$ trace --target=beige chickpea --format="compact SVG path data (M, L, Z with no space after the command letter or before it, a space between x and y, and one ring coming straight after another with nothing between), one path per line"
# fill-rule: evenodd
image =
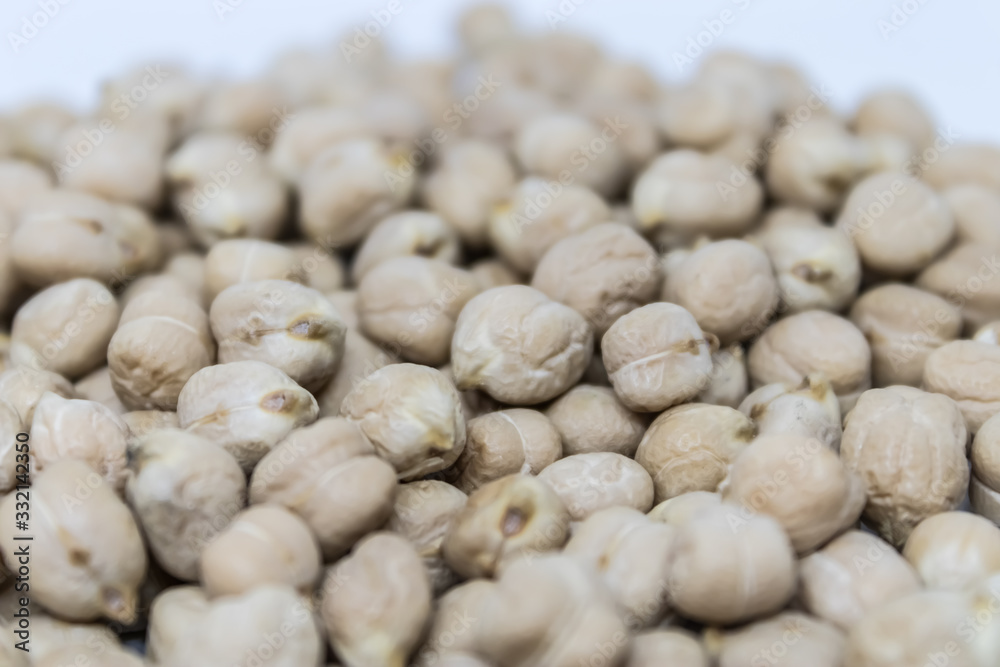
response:
M206 92L204 84L194 79L192 74L173 64L155 66L154 71L159 75L157 85L152 88L147 85L150 81L150 70L145 67L138 67L106 82L102 92L101 111L120 114L137 85L145 89L145 98L142 102L142 108L152 114L157 114L165 118L169 126L170 138L175 139L182 137L194 129L194 122Z
M436 667L441 665L445 656L452 653L471 654L475 652L476 636L482 625L480 613L484 603L490 598L497 585L493 580L478 578L466 581L451 588L436 599L432 619L425 642L416 655L413 663L415 667Z
M52 178L48 172L30 161L0 158L0 210L10 216L12 223L16 220L22 208L38 195L52 188Z
M407 203L414 188L415 178L413 165L401 158L390 155L380 142L368 137L337 142L319 153L306 169L298 183L301 201L299 224L305 235L318 243L350 245L360 241L378 221Z
M339 289L334 291L326 293L326 297L334 307L346 325L348 329L358 330L360 324L357 309L358 292L355 290Z
M17 415L24 424L31 424L35 408L43 395L50 392L66 399L72 399L78 397L71 383L58 374L42 370L36 370L23 366L9 369L0 373L0 400L5 402L14 409Z
M993 248L979 243L964 243L956 246L923 271L916 279L915 286L939 295L961 310L966 330L973 331L1000 317L1000 282L992 280L997 261ZM983 271L988 271L987 278L983 278Z
M953 667L986 667L994 661L1000 641L1000 625L992 612L982 621L971 621L995 600L997 583L994 579L992 591L973 592L944 590L927 590L914 592L873 609L849 632L844 664L859 667L922 667L942 660Z
M618 397L627 408L634 411L654 412L663 410L694 397L706 386L712 369L712 352L718 341L702 332L692 314L679 305L666 303L653 303L634 310L618 319L608 330L601 341L601 354L611 383Z
M40 163L47 163L54 158L60 134L76 120L74 114L64 107L52 102L40 102L21 107L10 115L12 155Z
M960 410L969 433L974 435L985 422L1000 410L1000 374L996 363L1000 358L1000 346L974 341L956 340L939 347L928 356L924 366L922 387L928 391L943 394L954 400Z
M653 247L636 232L622 225L614 223L603 223L563 239L555 244L543 255L534 272L531 285L554 300L572 307L585 317L599 338L621 316L656 299L662 280L660 262Z
M407 363L384 366L357 383L343 399L340 412L350 421L356 423L371 441L380 457L392 464L401 479L412 479L447 468L458 459L466 444L466 427L457 390L444 374L432 368Z
M91 278L106 283L122 280L154 266L159 260L158 238L153 224L144 212L129 206L114 204L88 194L53 188L31 199L22 209L18 224L10 239L10 246L17 276L29 285L44 286L77 278Z
M457 33L464 49L474 55L481 55L514 38L515 28L510 13L506 7L498 4L479 4L465 9L459 14Z
M576 177L576 181L604 196L615 195L621 187L627 174L627 163L618 139L623 130L610 119L601 125L592 122L583 116L572 113L560 112L538 116L523 125L514 141L514 151L522 168L528 173L552 181L560 180L568 173Z
M916 150L921 150L932 143L936 134L934 123L920 103L906 92L897 90L881 90L871 94L862 101L855 112L852 124L858 135L888 134L897 136L905 140Z
M851 530L836 538L821 549L800 560L800 586L799 599L807 611L847 631L862 621L868 612L894 600L920 590L921 584L915 570L891 545L875 535L857 530Z
M280 370L259 361L238 361L204 368L192 375L179 394L177 406L178 419L182 428L211 440L233 454L245 472L249 472L264 455L293 429L314 422L319 412L316 400Z
M913 529L902 552L907 561L912 564L927 588L963 589L974 585L1000 571L1000 529L989 520L970 512L952 511L937 514L924 519Z
M738 409L753 420L756 435L766 435L790 433L816 439L835 452L839 452L842 434L840 406L829 382L822 373L811 373L800 384L778 383L763 386L748 395Z
M709 667L709 659L700 641L691 633L684 630L670 628L663 630L658 629L645 631L633 636L630 647L629 657L623 667L656 667L663 664L668 664L678 667Z
M91 649L97 651L103 650L116 655L123 648L119 637L109 626L102 623L79 623L61 620L32 608L30 652L34 661L48 660L50 655L57 654L66 647L73 647L78 650ZM99 657L90 653L89 658L95 659ZM129 666L142 663L127 663Z
M342 259L332 250L310 242L293 243L289 247L295 254L297 262L298 272L304 279L304 284L322 293L330 293L343 288L345 283L345 270Z
M651 519L673 526L677 526L689 520L706 507L714 507L722 502L720 493L709 491L690 491L667 499L654 506L646 515Z
M495 207L488 223L489 237L498 255L513 268L525 274L532 273L546 252L560 240L612 219L611 209L601 197L590 189L575 183L565 184L555 181L546 181L537 177L528 177L518 183L510 192L509 198Z
M868 489L868 502L863 516L866 523L894 546L901 546L915 526L929 516L957 508L965 495L969 479L966 451L967 430L957 404L944 395L925 392L915 388L897 386L885 389L872 389L863 394L852 411L846 415L840 454L847 468L861 475Z
M921 178L935 188L941 190L956 185L971 183L979 184L1000 191L1000 151L996 146L988 144L958 143L938 151L936 160L932 161L928 160L922 169ZM936 140L934 144L946 138L942 136Z
M319 547L306 522L280 505L253 505L239 514L205 547L200 556L199 568L201 583L209 596L238 595L261 585L290 585L303 594L310 594L320 574L321 556Z
M158 665L165 667L191 667L198 665L236 664L262 652L270 654L266 661L269 667L298 667L320 665L325 653L322 636L312 615L297 592L289 586L268 585L255 588L241 595L221 597L211 601L203 590L192 586L175 586L157 596L153 602L150 614L146 654ZM283 638L272 645L265 640L269 638Z
M234 239L220 242L212 246L205 259L205 292L206 300L209 304L226 288L239 283L273 279L287 280L305 283L301 265L293 250L275 243L254 239Z
M206 257L192 252L182 252L171 257L164 267L164 275L177 279L187 287L187 293L203 306L207 303L205 296L207 292L206 285Z
M770 193L782 204L805 207L824 213L835 210L854 184L861 176L866 165L866 153L863 143L847 131L840 121L830 117L815 116L791 132L782 132L772 143L766 176L766 182Z
M470 299L457 318L451 349L452 370L459 390L481 389L499 401L515 405L532 405L554 398L568 389L581 378L593 354L593 334L586 320L573 309L551 300L540 291L522 285L495 287Z
M311 163L324 149L341 141L365 137L371 132L370 124L357 110L344 107L310 106L296 110L288 124L275 138L267 157L272 168L289 184L297 183Z
M124 421L110 409L96 402L76 399L66 399L54 393L46 392L37 403L31 424L31 453L35 474L40 473L57 461L70 459L82 461L99 474L116 492L121 493L125 486L126 451L129 431Z
M481 291L501 286L519 284L520 278L517 273L500 260L494 259L483 259L472 264L467 268L480 285Z
M699 78L712 84L720 85L729 89L735 98L736 109L738 113L737 120L740 127L759 133L769 128L773 116L777 110L776 105L777 99L768 65L760 60L738 51L717 50L709 54L701 61L698 73Z
M343 400L354 387L380 368L398 361L392 350L385 350L372 342L354 329L349 328L346 333L343 358L339 368L332 380L316 394L321 416L339 416Z
M24 452L18 452L19 446L22 451L25 447L17 437L21 433L25 432L24 425L15 407L5 400L0 400L0 437L4 438L3 443L0 447L0 492L7 493L19 484L18 475L23 475L29 470L24 464L24 459L18 460L18 456ZM4 574L1 567L0 574Z
M444 147L437 163L423 182L422 197L428 209L437 214L455 229L465 243L473 247L483 247L487 241L489 220L493 207L501 203L514 188L516 181L516 171L505 151L497 145L475 139L462 139L453 145Z
M559 495L543 481L528 475L518 474L507 476L485 484L470 495L467 503L453 520L441 546L441 552L448 566L464 578L492 577L516 560L561 548L568 538L571 517Z
M657 115L659 130L670 144L700 149L709 149L724 142L736 131L737 113L732 91L724 85L697 79L690 84L667 92L659 106Z
M749 380L743 347L738 342L726 347L722 348L712 353L712 370L695 398L695 402L737 408L747 396L749 389Z
M33 568L31 584L32 599L43 607L53 611L66 620L91 621L103 616L123 624L133 623L137 615L138 589L146 574L147 562L141 535L130 511L100 475L81 461L66 459L54 463L32 480L32 500ZM6 565L16 571L18 564L16 553L18 545L14 531L15 496L9 493L0 504L0 514L5 520L0 530L0 544Z
M992 417L986 421L975 435L970 452L972 467L972 476L970 480L970 502L975 512L1000 525L1000 419Z
M837 453L818 440L800 435L784 433L758 437L735 458L727 478L721 487L723 501L740 507L745 511L770 515L779 521L798 554L810 553L858 521L866 501L866 489L862 478L843 463Z
M765 660L770 664L786 667L794 665L809 665L813 667L841 667L846 641L844 633L834 626L799 612L781 612L770 619L759 621L741 629L724 633L721 638L718 659L718 667L745 667Z
M654 484L649 474L642 465L627 457L613 452L592 452L568 456L550 465L539 473L538 478L551 486L567 507L573 521L581 521L598 511L609 507L626 506L642 512L648 512L654 504Z
M581 383L556 400L546 411L547 416L561 437L563 454L568 455L595 452L614 452L630 457L634 455L648 424L646 416L632 412L621 403L611 388Z
M37 293L17 311L12 324L10 358L14 364L53 372L72 380L77 379L104 363L107 347L118 321L119 307L112 293L99 283L91 279L79 278L51 286ZM64 341L60 346L55 341Z
M488 593L480 609L480 626L484 631L476 634L475 651L499 667L574 667L587 662L595 655L604 655L607 665L619 665L627 655L628 636L625 625L618 616L613 599L596 574L565 555L543 555L536 558L517 561L504 571L497 586ZM532 595L526 599L525 591L531 591Z
M96 665L98 660L102 667L144 667L145 663L139 654L131 650L113 646L96 646L85 644L77 644L59 648L37 659L33 664L42 667L57 667L79 661L93 661Z
M255 504L268 503L283 505L302 518L316 537L326 559L331 560L341 556L366 534L378 528L390 517L397 488L395 472L391 465L377 457L375 449L357 426L341 418L324 418L309 426L295 430L263 457L252 474L249 489L250 501Z
M208 88L196 119L197 127L201 129L233 131L242 135L252 135L258 144L269 144L277 127L279 130L287 120L281 108L283 102L279 88L273 83L265 79L252 81L220 82ZM268 129L272 136L268 138Z
M683 149L663 154L647 166L633 184L632 207L642 229L646 230L660 227L692 237L703 234L715 237L737 235L747 230L759 214L763 200L763 189L757 179L744 177L737 188L730 186L731 173L739 173L737 166L726 157L699 153L691 150ZM716 184L720 182L732 188L724 198Z
M927 267L949 244L955 232L954 220L946 201L925 184L901 172L882 172L868 177L854 186L846 200L836 224L853 242L865 267L890 276L900 277L910 275Z
M478 283L470 273L439 260L416 256L403 256L385 260L368 271L358 288L357 309L361 331L375 342L399 347L402 357L410 361L432 365L438 365L447 362L450 355L455 322L466 303L478 293Z
M156 290L132 298L124 309L116 331L108 346L108 366L112 387L120 400L130 410L147 409L176 410L178 397L183 386L198 371L212 364L216 358L216 347L209 328L208 316L197 302L182 296L176 297Z
M850 309L850 319L868 339L872 353L872 373L873 385L881 387L895 385L919 386L922 380L925 363L932 351L959 337L962 329L962 315L955 306L935 294L901 284L890 283L881 285L862 294Z
M359 248L354 260L351 273L355 285L361 284L365 275L380 263L396 257L416 256L438 260L450 264L457 264L462 252L457 232L437 214L413 210L392 214L381 221L373 228Z
M110 409L114 414L123 415L129 410L121 401L117 395L112 384L110 371L107 366L103 366L80 379L74 386L74 392L80 398L99 403Z
M961 243L973 242L991 246L1000 245L1000 231L994 223L1000 216L1000 191L974 182L952 186L940 193L951 211L955 222L957 240Z
M871 350L863 334L849 320L824 311L811 310L786 317L768 327L752 345L748 355L748 369L753 385L757 387L777 382L784 382L795 385L801 383L809 373L820 372L825 374L838 398L842 413L846 413L855 403L859 395L871 386Z
M392 667L407 664L409 656L419 644L431 614L431 592L427 574L419 556L408 540L392 533L377 532L371 534L356 546L351 555L338 562L329 572L324 587L330 593L323 596L321 612L331 645L347 667Z
M666 613L667 595L671 585L670 560L674 539L674 527L650 519L639 511L626 507L611 507L592 514L574 529L572 537L564 548L563 553L597 570L619 604L627 630L633 632L654 625Z
M751 441L755 433L752 421L739 411L728 407L703 404L690 404L675 407L660 414L652 423L644 435L635 454L635 459L652 478L658 503L691 491L715 491L728 473L728 465Z
M858 253L851 241L840 231L823 224L815 213L807 209L781 208L771 213L755 235L769 256L776 275L782 304L791 313L815 309L838 311L845 307L856 296L861 278L861 266Z
M467 504L468 496L457 488L445 482L434 480L423 480L400 485L390 518L386 524L386 529L399 534L410 540L423 560L430 577L432 591L436 594L442 593L456 583L457 577L444 561L442 550L444 539Z
M484 414L467 421L467 445L454 466L458 475L455 485L469 494L487 483L517 473L536 475L548 466L560 459L564 452L562 440L555 424L539 411L522 408L513 408Z
M266 280L234 284L221 292L212 303L209 316L213 334L219 345L219 363L247 360L255 360L267 363L284 372L294 381L312 392L324 386L335 373L343 355L346 326L331 303L317 290L286 280Z
M765 252L748 242L729 239L704 245L687 255L668 271L663 291L663 300L682 306L692 314L703 331L713 333L723 345L754 337L760 326L768 320L778 302L778 286L769 258Z
M795 555L787 536L777 521L765 515L744 515L739 507L723 504L713 508L707 508L677 527L671 564L672 581L674 585L670 591L670 605L686 617L712 624L732 624L771 614L782 608L793 596L796 584Z
M199 577L199 562L202 551L246 505L246 480L239 465L231 454L202 437L174 428L162 428L139 438L135 444L129 460L130 475L126 487L126 497L138 518L153 557L171 575L185 581L197 581Z

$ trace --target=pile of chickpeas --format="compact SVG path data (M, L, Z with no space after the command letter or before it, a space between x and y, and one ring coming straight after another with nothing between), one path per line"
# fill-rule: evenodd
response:
M0 307L4 309L0 406L1 666L160 667L997 667L1000 653L1000 147L964 142L944 131L903 91L876 91L845 117L793 67L724 51L703 57L692 80L674 86L570 33L524 34L498 6L480 6L460 16L461 55L450 62L393 61L379 44L288 54L254 81L201 81L177 69L154 64L106 83L100 106L84 116L45 102L0 117ZM30 460L30 592L19 586L23 469L23 440ZM30 625L30 654L14 647Z

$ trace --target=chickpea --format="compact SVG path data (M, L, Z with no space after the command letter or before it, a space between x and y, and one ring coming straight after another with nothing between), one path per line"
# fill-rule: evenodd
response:
M913 529L902 552L907 561L914 567L928 588L968 588L1000 572L1000 529L989 520L972 513L956 511L938 513L926 518Z
M432 590L436 596L452 587L457 582L457 576L444 561L442 550L444 540L467 503L469 496L446 482L431 480L422 480L400 485L386 528L405 537L412 542L421 557L430 576Z
M764 659L774 665L809 665L813 667L838 667L842 664L846 641L844 633L834 626L798 612L783 612L769 619L756 622L744 628L726 633L722 636L718 663L719 667L742 667ZM777 646L785 647L780 653Z
M739 406L739 410L753 420L756 433L760 435L791 433L818 440L835 452L839 452L842 434L840 406L829 382L822 373L811 373L800 384L778 383L763 386L751 393Z
M957 240L961 243L976 243L994 247L1000 245L1000 231L993 222L1000 217L1000 192L983 185L970 183L952 186L940 193L951 210L955 223Z
M720 349L712 353L712 370L700 392L695 398L695 402L737 408L746 397L749 391L749 379L745 359L745 353L742 346L734 343L728 347Z
M1000 281L993 280L996 256L991 247L976 243L964 243L955 246L917 276L914 284L943 298L961 311L965 327L969 331L973 331L995 320L1000 319ZM984 280L984 270L988 272Z
M627 506L644 513L652 508L654 497L654 483L644 467L632 459L613 452L594 452L568 456L548 466L538 475L539 479L548 484L562 500L574 521L581 521L601 509L617 506Z
M690 491L665 500L656 505L646 515L651 519L673 526L677 526L689 520L704 508L717 506L722 502L720 493L707 491Z
M316 394L321 416L324 417L340 415L343 400L356 384L363 382L373 373L383 367L392 363L396 363L398 359L390 350L386 350L376 345L354 329L349 327L345 336L343 357L339 368L329 383Z
M1000 347L986 343L964 340L956 340L939 347L930 354L925 362L922 385L928 391L941 393L954 400L960 410L969 433L974 435L985 422L1000 410L1000 377L997 373L996 361L1000 356Z
M897 90L881 90L867 96L857 108L852 123L856 132L860 135L887 134L897 136L905 141L916 151L922 150L933 142L936 134L934 123L920 103L906 92Z
M562 451L566 456L594 452L614 452L629 457L634 456L648 424L645 416L631 411L621 403L611 388L580 383L554 402L545 413L562 439Z
M390 215L378 223L367 236L356 254L352 268L352 279L356 285L361 284L364 276L382 262L397 257L415 256L438 260L448 264L457 264L461 253L461 249L457 232L438 215L419 211L404 211Z
M679 667L709 667L709 659L702 645L694 635L686 631L672 628L663 630L648 630L633 636L628 660L624 667L654 667L665 663Z
M60 375L49 371L37 370L22 366L6 370L0 373L0 399L13 408L20 420L26 424L30 424L36 407L43 395L50 392L66 399L74 399L78 397L73 385Z
M276 279L305 283L300 261L298 262L294 251L278 244L255 239L234 239L222 241L213 245L205 258L204 274L204 286L206 300L210 305L222 291L235 284Z
M353 109L337 107L313 106L295 110L295 116L275 138L267 157L270 165L289 185L298 182L311 163L324 149L341 141L362 138L371 133L370 125L363 116Z
M1000 419L991 416L976 433L971 447L972 477L970 481L970 501L973 508L977 513L1000 525L1000 463Z
M985 144L959 143L937 153L937 159L933 161L928 160L921 174L921 178L939 191L955 185L970 183L979 184L1000 191L1000 151L996 146Z

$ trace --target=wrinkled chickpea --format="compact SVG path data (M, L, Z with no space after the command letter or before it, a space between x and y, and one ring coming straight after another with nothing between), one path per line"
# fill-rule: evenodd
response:
M955 223L957 240L961 243L971 242L995 247L1000 245L1000 231L995 224L996 219L1000 219L1000 191L976 183L969 183L952 186L940 193L951 210Z
M380 221L369 233L357 251L351 271L352 279L355 285L360 285L365 275L380 263L396 257L415 256L439 260L448 264L457 264L462 253L457 232L438 215L420 211L412 210L392 214Z
M346 326L333 306L319 291L288 280L264 280L233 285L220 292L212 303L209 315L213 335L219 346L219 363L247 360L255 360L267 363L282 371L307 390L316 391L327 383L336 371L343 355Z
M485 484L470 495L466 504L453 520L441 546L441 552L447 565L464 578L492 577L518 559L560 549L568 538L571 517L559 495L548 485L535 477L519 474L507 476Z
M423 480L400 485L392 511L385 528L409 539L423 560L429 574L433 593L437 595L450 588L458 578L445 562L442 553L443 541L468 501L466 494L448 483L435 480Z
M397 488L395 472L390 464L377 457L375 449L357 426L342 418L323 418L311 425L293 431L259 461L250 479L249 496L253 504L270 503L283 505L303 519L317 538L325 558L331 560L344 554L364 535L379 527L390 517Z
M314 159L327 148L342 141L366 137L371 131L370 123L358 112L346 107L311 106L295 110L295 114L288 124L275 138L268 155L269 165L289 184L296 184Z
M568 455L595 452L614 452L629 457L634 456L648 424L646 417L628 410L619 400L611 388L585 384L579 384L571 389L553 403L545 413L561 437L563 454Z
M734 343L728 347L722 348L712 353L712 370L700 392L695 398L695 402L737 408L747 396L749 389L749 379L745 359L745 353L742 345Z
M765 660L770 664L786 667L794 665L808 665L812 667L840 667L843 663L846 640L844 633L834 626L799 612L784 612L765 620L759 621L741 629L724 633L720 639L718 662L719 667L744 667Z
M755 434L753 422L741 412L728 407L703 404L689 404L675 407L664 412L654 420L643 436L635 455L635 461L641 465L652 478L658 503L692 491L715 491L728 474L728 466L751 442Z
M315 399L280 370L259 361L238 361L204 368L192 375L179 394L177 405L178 420L182 428L215 442L234 455L246 473L250 471L262 457L293 429L314 422L318 414L318 407Z
M939 347L928 356L924 366L922 386L928 391L943 394L954 400L961 412L969 433L974 435L987 420L1000 411L1000 347L991 344L966 340L956 340Z
M1000 418L995 416L987 420L975 435L970 452L972 467L972 474L969 491L972 508L979 514L1000 525Z
M918 523L932 515L957 508L965 494L969 480L966 446L967 432L963 418L956 403L946 396L903 386L873 389L862 394L853 410L846 415L840 453L847 468L859 474L866 482L868 498L863 518L879 535L895 546L901 546Z
M49 371L37 370L24 366L20 366L0 372L0 401L5 402L16 411L17 415L24 424L30 425L37 405L43 395L50 392L66 399L78 398L73 385L60 375Z
M302 267L293 250L276 243L254 239L233 239L219 242L212 246L204 261L204 287L206 302L210 305L222 291L235 284L275 279L306 283Z
M514 408L487 413L469 420L467 424L467 440L465 448L455 464L455 470L458 475L455 485L469 494L487 483L517 473L536 475L562 457L564 453L563 442L555 424L541 412L523 408Z
M996 257L993 247L977 243L962 243L951 249L916 277L915 286L939 295L961 310L966 330L970 332L1000 318L1000 281L992 280ZM987 280L982 278L984 269L989 271Z
M344 352L340 367L329 383L316 394L321 417L340 416L343 399L354 389L355 385L364 381L373 373L383 367L399 361L389 350L384 350L369 340L354 328L349 328L345 334Z
M840 406L829 382L822 373L810 373L800 384L776 383L763 386L748 395L738 408L741 412L752 419L757 435L790 433L816 439L834 451L839 452L842 434Z
M520 284L493 288L481 293L469 300L458 316L451 345L452 370L459 390L480 389L499 401L515 405L532 405L554 398L568 389L581 378L593 354L593 332L583 316L567 306L551 300L540 291Z
M643 466L628 457L612 452L593 452L568 456L546 467L537 477L553 489L567 507L573 521L581 521L599 510L616 506L630 507L642 512L650 511L654 501L654 483L649 474Z
M203 437L174 428L162 428L139 438L132 450L129 462L130 475L126 487L126 496L140 523L152 554L159 565L171 575L185 581L197 581L199 577L198 565L202 551L246 505L246 481L240 466L232 455Z
M712 507L721 504L721 494L717 492L705 491L690 491L665 500L653 507L647 514L650 519L674 526L679 525L691 519L698 512L707 507Z

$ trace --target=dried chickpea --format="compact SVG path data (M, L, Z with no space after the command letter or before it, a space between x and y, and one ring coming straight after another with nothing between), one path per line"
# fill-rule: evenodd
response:
M650 163L634 182L632 197L632 207L642 229L647 230L659 227L691 237L702 235L716 237L738 235L747 230L759 214L763 200L763 188L755 178L749 178L724 196L716 186L720 182L728 186L731 172L737 172L736 165L721 155L702 154L692 150L682 149L665 153Z
M445 657L452 653L474 653L477 632L481 626L481 608L497 585L493 580L478 578L456 585L435 600L434 610L426 641L416 655L413 663L415 667L440 667Z
M822 373L811 373L798 385L780 382L761 387L747 396L738 409L753 420L756 434L763 435L790 433L817 439L835 452L839 452L842 434L840 406L829 382Z
M37 403L31 424L31 452L35 473L40 473L57 461L69 459L82 461L101 476L118 494L123 491L126 479L126 453L129 430L122 418L102 404L86 400L66 399L54 393L46 392Z
M736 110L732 91L720 84L701 79L696 79L689 84L667 92L658 109L657 118L660 131L665 139L671 144L705 150L720 145L736 131Z
M971 242L995 247L1000 245L1000 232L995 221L1000 218L1000 191L975 183L966 183L947 188L941 194L951 211L955 222L957 240L961 243Z
M430 577L431 587L435 595L442 593L456 583L457 577L444 561L442 550L444 539L467 504L468 498L465 493L448 483L435 480L423 480L400 485L392 511L385 528L409 539L423 560Z
M633 636L628 659L623 667L657 667L664 664L668 664L674 667L709 667L709 659L700 641L692 634L683 630L670 628L663 630L648 630Z
M325 294L326 297L334 307L348 328L357 331L359 327L359 321L357 309L357 304L358 294L356 290L339 289Z
M928 391L943 394L954 400L961 412L969 433L974 435L987 420L1000 411L1000 347L991 344L966 340L956 340L939 347L928 356L924 366L922 387Z
M925 184L903 173L897 172L882 172L868 177L853 187L836 224L853 242L865 267L885 275L899 277L910 275L925 268L949 245L955 230L954 220L945 200Z
M658 503L691 491L716 491L728 473L728 465L751 441L755 434L753 422L739 411L728 407L703 404L689 404L675 407L660 414L652 423L643 436L634 458L652 478Z
M330 382L316 394L321 416L326 417L340 415L343 400L357 384L363 382L373 373L383 367L398 361L396 356L376 345L354 329L350 328L346 331L343 357L339 368Z
M846 413L855 403L859 395L871 386L871 350L863 334L848 320L825 311L811 310L786 317L768 327L752 345L748 355L749 374L755 387L778 382L784 382L795 385L801 383L808 374L819 371L825 374L838 398L842 412Z
M671 561L672 587L669 593L671 606L686 617L712 624L734 624L773 613L781 609L793 596L796 584L795 555L788 538L777 521L765 515L745 515L735 506L723 504L713 508L708 507L677 527Z
M612 219L611 209L599 195L582 185L572 183L565 185L556 181L547 181L537 177L528 177L518 183L510 192L507 200L495 206L488 224L488 234L496 253L510 266L524 274L532 274L546 252L560 240Z
M203 368L192 376L181 390L177 405L178 420L182 428L213 441L234 455L246 473L250 471L260 459L293 429L316 421L318 407L315 399L280 370L259 361L238 361Z
M620 454L609 452L593 452L568 456L548 466L538 475L539 479L548 484L562 500L574 521L581 521L601 509L617 506L627 506L642 512L650 511L654 498L654 484L648 472L637 462Z
M332 647L347 667L396 667L407 664L409 656L418 646L431 615L431 591L427 573L417 552L405 538L391 533L377 532L371 534L356 546L351 555L338 562L328 573L324 589L332 584L334 589L322 599L321 613Z
M1000 271L996 253L997 247L976 243L964 243L956 246L942 256L916 277L915 286L937 294L961 310L966 329L971 332L1000 317L1000 281L992 280L995 274ZM984 271L988 271L987 278L983 279Z
M961 589L970 587L1000 572L1000 529L989 520L970 512L952 511L933 515L920 522L913 530L907 540L902 554L916 570L927 588Z
M40 194L52 189L52 178L48 172L31 162L19 160L0 158L0 212L7 214L10 218L11 223L15 222L23 206Z
M936 133L933 121L918 101L904 91L896 90L881 90L871 94L862 101L855 112L852 122L855 131L860 135L887 134L898 136L908 142L914 150L922 150L933 142Z
M488 483L506 476L519 473L535 475L561 458L564 452L562 440L555 424L539 411L522 408L514 408L483 414L468 421L466 446L454 466L459 478L454 482L459 489L470 493Z
M992 417L986 421L975 435L972 444L970 454L972 465L972 476L970 482L970 500L973 510L1000 526L1000 418Z
M454 518L441 546L441 552L448 566L465 578L492 577L516 560L560 549L569 537L570 516L562 500L548 485L536 478L522 474L507 476L488 483L471 493L466 504Z
M224 289L239 283L273 279L286 280L305 283L300 264L293 250L275 243L256 239L231 239L214 244L205 258L204 283L206 301L210 304Z
M884 389L873 389L862 394L853 410L846 415L840 454L847 468L861 475L867 486L868 502L863 515L865 522L887 541L898 547L903 544L915 526L928 516L958 508L968 487L969 475L966 453L967 430L957 404L945 395L925 392L911 387L897 386Z
M801 555L811 552L857 522L866 503L866 489L862 478L844 464L836 453L816 439L795 434L784 433L758 437L737 456L721 489L723 502L730 503L752 513L758 512L772 516L782 525L797 553Z
M552 403L545 413L561 437L563 454L568 455L595 452L614 452L629 457L634 456L648 424L647 418L628 409L621 403L611 388L585 384L579 384Z
M75 380L104 363L108 344L113 334L119 318L119 307L112 293L95 280L80 278L53 285L37 293L17 311L12 323L10 359L15 364L59 374L70 380Z
M311 106L295 110L295 115L288 124L275 138L268 155L269 165L289 184L297 183L314 159L326 148L341 141L365 137L371 132L370 123L357 111L348 107Z
M65 459L54 463L32 480L32 531L35 546L31 590L35 602L65 619L73 621L93 621L103 616L123 624L129 624L137 618L138 587L146 576L147 560L140 532L129 509L99 474L80 461ZM14 540L15 495L9 493L0 503L0 514L5 519L0 531L0 544L6 565L16 571L18 564L16 553L19 542Z
M365 275L380 263L396 257L415 256L439 260L448 264L457 264L461 254L461 249L457 232L438 215L416 210L409 210L389 215L377 224L365 238L358 250L352 266L351 276L355 285L361 284Z
M753 337L758 326L769 319L778 302L778 286L769 258L764 251L745 241L729 239L704 245L679 260L667 273L663 291L663 300L677 304L691 313L702 330L714 334L724 346Z
M902 284L890 283L868 290L856 300L850 311L850 319L868 339L872 353L872 373L873 385L881 387L895 385L919 386L922 380L925 363L932 351L959 337L962 329L962 319L960 311L946 300L934 294Z
M21 366L3 371L0 375L0 399L14 409L21 421L28 426L32 422L35 408L43 395L50 392L67 399L78 398L73 385L60 375L44 370L36 370Z
M573 309L551 300L538 290L522 285L512 285L493 288L479 294L468 301L457 319L451 346L452 370L459 390L481 389L499 401L516 405L532 405L554 398L574 385L583 374L593 353L593 334L586 320Z
M986 144L958 143L938 152L936 161L928 160L921 173L921 178L935 188L941 190L956 185L970 183L979 184L1000 191L1000 149L993 145Z
M297 274L304 279L304 284L322 293L330 293L343 288L345 281L345 269L340 256L317 244L309 242L293 243L288 246L295 254L297 262Z
M728 347L722 348L712 353L712 370L695 398L695 402L705 403L737 408L746 397L749 391L749 379L745 359L745 353L741 345L734 343Z
M466 444L466 427L457 390L444 374L432 368L407 363L384 366L357 383L343 399L340 412L350 421L356 423L373 444L379 456L394 466L400 479L408 480L447 468L458 459Z
M233 517L231 521L201 552L199 564L200 579L204 589L209 596L239 595L259 586L268 585L290 585L303 594L310 593L320 575L321 557L319 545L305 522L290 511L278 505L265 504L252 506Z
M363 536L382 525L391 515L397 488L395 472L391 465L376 456L376 451L357 426L341 418L323 418L311 425L293 431L260 460L251 477L249 488L250 501L255 504L268 503L283 505L303 519L317 539L326 560L342 557Z
M75 122L76 118L69 110L55 103L47 102L41 102L21 107L10 116L12 152L14 156L40 163L47 163L54 158L59 136L65 128Z
M478 293L478 283L469 272L436 259L430 259L420 256L400 256L383 261L369 270L358 287L357 309L361 331L377 343L397 345L403 358L418 363L437 365L447 362L450 354L455 322L466 303Z
M777 614L770 619L759 621L741 629L724 633L720 640L718 667L742 667L759 664L763 661L777 666L808 665L812 667L840 667L843 663L846 640L844 633L834 626L799 612L790 611Z
M468 269L479 284L481 291L501 286L519 284L520 276L499 259L485 259L473 263Z
M246 505L246 480L239 465L231 454L200 436L174 428L162 428L139 438L135 444L130 456L126 494L129 504L136 513L153 557L170 575L185 581L197 581L199 577L199 562L202 551Z
M693 398L705 385L712 370L711 354L718 341L702 332L692 314L679 305L666 303L653 303L634 310L618 319L608 330L601 341L602 358L614 391L625 406L633 411L656 412Z
M19 463L23 464L23 459L18 462L18 447L20 443L17 439L18 434L24 432L24 425L15 407L5 400L0 400L0 437L4 438L2 448L0 452L0 493L9 493L18 483L18 474L23 474L25 468L19 467ZM0 567L0 575L6 575L2 567Z
M659 259L653 247L633 230L617 223L602 223L561 240L548 249L539 262L532 277L531 285L554 300L572 307L585 317L599 338L621 316L656 299L662 279Z
M110 371L107 366L103 366L80 379L74 386L74 392L81 398L99 403L110 409L118 415L124 415L128 410L116 394L112 384Z
M651 519L673 526L677 526L689 520L698 512L704 508L718 505L722 502L720 493L707 491L690 491L665 500L653 507L646 515Z
M343 355L346 326L333 306L319 291L288 280L265 280L235 284L220 292L212 303L209 316L213 335L219 346L218 358L220 363L248 360L266 362L282 371L308 391L316 391L327 383L337 370Z

